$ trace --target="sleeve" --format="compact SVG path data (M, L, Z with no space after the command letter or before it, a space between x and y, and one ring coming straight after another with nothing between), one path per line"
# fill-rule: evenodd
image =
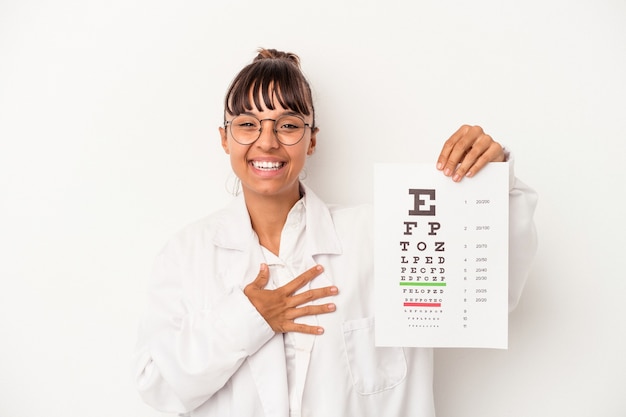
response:
M166 412L186 412L194 409L205 402L224 386L245 360L274 336L274 332L245 296L241 288L233 288L212 299L221 300L207 308L195 308L187 295L199 289L191 287L197 280L188 278L195 267L184 267L170 248L157 257L148 290L147 312L139 327L139 334L133 361L134 375L139 393L145 402L158 410Z
M513 311L518 304L524 286L532 265L533 260L537 250L537 235L533 218L538 198L536 192L514 176L514 161L509 158L509 165L510 169L509 178L510 189L509 194L509 311Z

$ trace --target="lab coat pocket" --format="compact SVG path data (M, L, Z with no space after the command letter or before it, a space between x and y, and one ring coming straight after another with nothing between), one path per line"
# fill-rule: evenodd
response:
M343 323L344 340L349 368L355 388L362 395L374 394L394 387L403 381L406 376L407 370L406 360L403 349L399 347L375 347L374 342L374 317L347 321Z

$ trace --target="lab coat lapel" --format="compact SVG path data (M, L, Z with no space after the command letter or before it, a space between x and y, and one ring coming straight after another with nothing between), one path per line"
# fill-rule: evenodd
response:
M266 416L288 417L289 411L289 402L286 363L283 334L277 334L254 354L247 359ZM248 252L244 259L248 259L246 270L243 275L248 282L257 276L260 264L266 260L255 236L253 241L244 252ZM243 285L248 284L244 281Z
M332 219L327 207L310 189L305 187L306 224L305 257L304 266L306 270L316 265L315 256L321 254L340 254L341 250ZM298 353L296 357L296 377L299 382L295 385L301 389L297 394L301 402L310 363L311 354L315 341L318 336L300 333L294 333ZM332 281L327 272L323 272L305 287L302 291L330 286ZM317 316L305 316L296 321L314 326L318 325ZM311 304L323 304L329 300L314 300Z
M247 359L266 416L279 417L287 417L289 413L289 405L286 362L283 335L278 333L253 355ZM257 276L260 264L266 261L255 237L251 244L244 250L245 254L243 258L249 260L241 265L245 271L241 273L244 278L243 287Z
M277 334L252 356L248 357L247 361L250 367L264 411L266 416L279 417L287 417L289 413L289 406L286 363L285 356L283 334ZM245 397L240 400L245 401Z
M330 213L327 207L310 189L303 185L305 196L305 218L306 226L305 249L305 257L304 264L306 270L316 265L314 256L319 254L340 253L341 249ZM308 361L316 336L302 333L295 333L296 340L298 348L308 352L306 364L299 364L305 369L298 374L306 374L308 367ZM301 291L329 286L333 284L325 271L305 287ZM318 325L317 316L304 316L297 321L310 325ZM310 304L321 304L327 302L326 300L315 300Z
M308 187L304 187L305 193L306 223L306 242L308 254L312 256L323 254L341 254L342 250L341 246L330 211L326 204L319 199Z
M220 226L213 238L215 244L223 248L234 250L233 259L226 276L229 281L226 286L238 285L242 288L257 277L260 266L265 260L256 235L251 226L249 216L243 199L240 195L231 204L228 209L224 211L220 221ZM289 411L289 406L286 363L283 338L282 334L277 334L264 345L253 355L247 358L247 362L254 380L265 415L273 417L288 417ZM247 400L243 397L241 401Z

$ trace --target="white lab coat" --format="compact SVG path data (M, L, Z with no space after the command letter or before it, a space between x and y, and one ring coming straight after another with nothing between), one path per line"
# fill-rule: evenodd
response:
M242 196L234 199L229 207L185 228L172 239L158 256L149 288L147 315L141 326L134 363L138 389L145 402L160 410L205 417L289 417L289 405L283 336L275 334L243 293L243 288L257 276L260 264L265 261ZM433 350L420 348L378 348L374 346L373 259L373 212L370 206L347 208L328 207L305 186L306 228L305 269L321 263L325 272L311 282L311 288L335 285L340 289L338 295L317 303L333 302L338 306L335 312L308 318L312 322L323 326L326 332L320 336L296 334L299 346L306 346L297 368L306 370L305 386L301 398L301 415L327 417L435 416L432 391ZM510 272L511 306L516 304L535 251L536 242L532 217L536 201L536 194L511 176L510 209Z

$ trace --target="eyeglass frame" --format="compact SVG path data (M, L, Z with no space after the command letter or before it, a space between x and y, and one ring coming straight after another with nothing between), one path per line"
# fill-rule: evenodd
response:
M304 122L304 128L309 127L313 131L314 127L310 124L305 122L304 118L298 114L286 114L281 116L276 119L269 118L259 119L255 116L251 114L242 113L234 117L229 121L224 119L224 127L226 130L229 125L231 126L231 135L233 139L239 144L243 146L248 146L253 144L259 139L261 135L263 130L262 123L264 121L273 121L274 123L272 130L278 142L284 146L292 146L296 145L301 142L304 137L306 132L304 130L301 138L297 141L293 143L289 144L282 142L279 138L278 131L276 128L276 122L282 118L290 116L296 117L300 119ZM243 143L236 139L232 132L232 122L238 117L243 116L241 115L246 115L254 118L259 121L259 126L258 135L256 139L249 143Z

